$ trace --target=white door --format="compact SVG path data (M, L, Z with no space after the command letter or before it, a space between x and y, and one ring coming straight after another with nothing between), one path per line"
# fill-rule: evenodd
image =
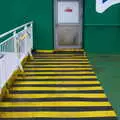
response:
M56 0L55 6L56 4L55 15L55 44L56 48L82 48L82 19L83 7L82 0Z

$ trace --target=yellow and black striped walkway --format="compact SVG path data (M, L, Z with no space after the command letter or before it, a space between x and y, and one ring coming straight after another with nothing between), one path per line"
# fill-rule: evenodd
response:
M0 120L117 120L116 115L104 92L104 91L96 77L96 76L86 56L84 56L83 51L71 52L64 52L60 52L50 53L37 53L37 52L33 54L34 58L33 60L28 60L24 67L25 72L18 75L18 76L13 86L10 90L9 94L0 104Z

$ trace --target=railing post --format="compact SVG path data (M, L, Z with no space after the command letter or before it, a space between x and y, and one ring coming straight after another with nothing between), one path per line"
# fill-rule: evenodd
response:
M28 44L26 38L25 40L25 54L28 55L27 51L28 53ZM27 33L26 30L27 32L27 25L25 25L24 30L25 31L24 35L28 34Z
M31 37L30 41L30 45L29 54L31 59L33 59L33 57L31 51L33 47L33 22L31 22L30 27L31 30L30 31Z
M26 26L25 28L25 32L26 30L30 31L30 39L28 40L29 39L25 40L29 43L27 43L27 46L28 44L27 49L28 54L32 60L33 58L31 51L33 47L33 36L32 31L33 33L32 29L33 27L32 22L31 22L29 27ZM27 31L26 34L28 34Z
M13 34L15 35L13 35L14 37L14 51L16 55L17 59L18 66L22 72L24 72L23 68L21 64L19 56L21 54L19 52L21 51L18 51L18 47L20 46L17 45L19 41L17 41L16 37L17 35L15 30Z
M31 29L31 48L33 48L33 22L31 22L31 27L30 25Z
M25 51L26 53L24 54L30 55L31 60L33 58L32 55L30 47L31 47L31 40L29 40L27 39L29 38L25 39ZM25 34L29 34L27 32L28 28L26 24L24 28ZM27 35L27 37L28 37L28 36Z
M17 57L17 41L16 36L16 32L15 30L13 34L14 40L14 51Z

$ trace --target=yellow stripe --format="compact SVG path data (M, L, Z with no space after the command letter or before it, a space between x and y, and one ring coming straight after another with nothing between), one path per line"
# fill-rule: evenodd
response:
M85 112L0 112L1 116L1 118L31 118L29 117L34 118L32 117L38 118L36 117L45 118L43 117L47 118L45 117L52 118L89 118L93 117L91 118L98 117L115 117L116 115L114 111L92 111L88 112L89 111Z
M78 102L70 101L72 102L68 101L64 102L60 101L59 102L53 101L55 102L0 102L1 107L77 107L88 106L86 107L91 106L110 106L112 105L108 102L81 102L83 101Z
M57 84L55 85L59 84L63 84L61 85L68 84L74 85L83 84L100 84L100 82L98 81L20 81L22 82L18 81L20 82L16 82L13 84L21 84L22 85L27 84L31 85L38 84L40 85L41 84L45 85L43 84Z
M64 70L62 71L67 70L92 70L92 68L73 68L75 67L71 68L72 67L68 68L24 68L24 70Z
M81 74L79 75L84 74L96 74L93 72L67 72L63 71L65 72L29 72L19 73L23 75L25 74L32 75L34 74L41 75L45 74L43 75L50 74L50 75L54 74L52 75L57 74Z
M106 95L102 93L94 94L96 93L92 94L91 93L87 94L9 94L8 97L13 98L57 98L68 97L72 97L75 98L73 97L82 98L106 98Z
M83 58L79 56L63 56L65 57L61 56L41 56L37 58L39 58L40 60L40 58L44 59L42 58L49 58L47 59L53 58L54 59L58 59L62 57L63 60L64 58L67 59L71 58L72 59L77 59L82 60L80 59L85 60L89 60L87 58ZM36 58L38 57L34 57L35 58Z
M35 50L38 52L46 52L44 53L48 52L51 53L55 51L64 51L77 52L77 51L80 52L78 51L83 52L85 50L83 49L59 49L55 50Z
M38 57L43 56L73 56L86 57L84 58L88 57L83 55L77 54L39 54L34 56L40 56Z
M23 91L27 90L25 91L30 90L34 90L32 91L41 90L50 90L63 91L63 90L66 91L72 90L73 91L84 90L88 91L86 90L103 90L103 88L101 87L67 87L69 88L65 87L14 87L11 89L17 91L21 90L19 91Z
M51 53L53 54L48 53L44 54L43 52L43 54L39 53L40 54L34 54L37 55L67 55L80 56L84 56L84 54L80 54L70 53L63 52L65 53ZM86 55L86 57L87 57L87 56Z
M45 60L49 60L47 61L51 60L55 61L56 60L60 60L58 61L65 60L69 61L72 60L74 61L79 60L80 62L83 61L88 61L88 59L83 59L77 58L79 59L75 58L67 58L69 59L65 58L60 59L58 58L46 58L48 59L44 58L39 58L41 59L35 59L35 61Z
M60 60L58 61L65 60L69 60L67 61L72 60L81 60L88 61L87 57L86 59L82 59L78 58L79 59L75 58L60 58L62 59L56 58L46 58L48 59L44 58L40 58L39 60ZM37 60L37 59L36 58L36 60Z
M90 67L93 65L86 65L76 64L78 65L70 64L66 64L56 65L52 64L54 65L50 64L52 65L48 64L49 65L45 64L47 65L39 65L42 66L52 66L50 67L54 66L58 67L56 66L60 67L58 66L64 66L62 67L67 66L73 66L71 67L76 66L78 66L83 67L81 66L85 67L83 66ZM38 65L24 65L25 67L29 66L27 67L32 66L40 66Z
M82 61L84 62L79 61L78 63L78 61L70 62L66 61L68 62L64 62L58 61L60 62L53 62L55 61L51 62L50 61L46 62L43 62L45 61L41 62L26 62L29 63L33 64L36 63L45 63L49 64L54 63L55 64L62 63L66 64L64 63L68 63L72 64L77 63L81 64L84 63L88 64L89 62L88 61L86 62ZM41 59L40 58L40 60L41 60Z
M76 79L74 78L85 79L90 78L90 79L94 78L92 79L96 78L95 79L98 77L94 76L25 76L21 77L16 77L19 79L57 79L61 78L68 79L66 78Z
M49 53L53 53L55 51L53 50L35 50L38 52Z

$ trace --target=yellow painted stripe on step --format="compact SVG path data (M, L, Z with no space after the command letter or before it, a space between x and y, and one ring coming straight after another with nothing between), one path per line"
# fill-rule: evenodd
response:
M49 60L47 61L52 60L59 60L59 61L63 60L72 61L70 60L76 61L76 60L88 61L88 59L81 59L77 58L79 59L74 58L76 59L68 58L69 59L66 58L62 59L64 58L60 59L56 58L50 58L52 59L48 58L49 59L43 58L39 58L41 59L35 59L36 61L39 60L37 61L42 60ZM34 59L33 58L33 60L34 60ZM82 61L80 61L80 62L81 62Z
M50 84L56 84L54 85L63 84L61 85L68 84L74 85L83 84L100 84L100 82L98 81L20 81L22 82L19 81L14 83L15 84L23 85L27 84L32 85L37 84L41 85Z
M46 58L51 59L56 59L54 58L59 59L60 58L65 59L63 58L67 59L71 58L72 59L77 59L81 60L79 59L86 60L87 60L87 58L83 58L79 56L63 56L65 57L61 56L42 56L38 57L32 57L34 58L38 59L36 58L41 59L42 57L42 59Z
M0 102L1 107L80 107L87 106L85 107L92 106L110 106L112 105L108 102L85 102L79 101L80 102L75 101L77 102L71 101L72 102L68 101L64 101L66 102L61 101L57 102L56 101L52 102Z
M24 68L24 70L64 70L62 71L67 70L92 70L92 68L78 68L72 67L74 68L69 67L71 68Z
M52 75L53 74L96 74L93 72L67 72L63 71L65 72L29 72L19 73L23 75L24 74L33 75L34 74L41 75L45 74L44 75L48 74Z
M99 117L105 117L103 118L108 117L115 117L116 115L114 111L95 111L79 112L43 112L39 111L41 112L0 112L1 116L1 118L35 118L33 117L38 118L36 117L45 118L43 117L47 118L45 117L50 118L92 118L90 117L94 118Z
M81 56L82 55L69 54L39 54L41 55L36 55L33 57L40 57L38 58L45 57L77 57L82 58L86 58L88 57L83 55Z
M38 52L49 53L53 53L55 51L53 50L35 50Z
M31 91L42 90L51 90L64 91L62 90L67 91L72 90L73 91L84 90L88 91L89 90L103 90L103 88L101 87L67 87L69 88L65 87L13 87L12 90L19 91L19 90L22 91L33 90Z
M46 56L48 55L44 55L42 54L38 56L39 58L44 57L49 57L47 58L51 57L49 58L53 57L57 58L56 57L60 58L58 57L66 58L64 57L68 58L66 57L71 58L73 58L71 57L76 58L80 58L87 59L87 56L80 56L76 55L78 56L72 55L53 55L53 54ZM33 56L36 57L37 57L37 55Z
M77 64L79 65L70 64L66 64L62 65L64 64L58 65L53 65L55 64L51 65L53 64L49 65L51 64L46 65L48 64L44 65L23 65L26 67L32 66L30 67L34 66L32 67L37 66L48 66L53 67L53 66L57 67L61 66L65 67L63 66L73 66L71 67L76 66L78 66L83 67L81 66L85 67L83 66L90 67L93 65L85 65Z
M65 60L61 61L61 59L58 60L60 61L47 61L49 62L45 61L36 61L38 62L34 61L27 61L27 63L68 63L68 62L69 61L63 61ZM89 63L89 61L80 61L75 59L75 60L69 62L69 63L85 63ZM40 60L41 60L41 59L40 58Z
M68 97L72 97L75 98L73 97L77 98L75 97L80 98L106 98L106 95L103 93L98 93L90 94L92 93L86 94L59 94L55 93L57 94L9 94L8 97L13 98L57 98Z
M40 56L38 55L44 56L48 56L46 55L53 56L51 55L56 56L57 55L64 56L68 55L71 56L77 56L88 57L86 55L82 54L69 53L61 53L60 54L58 53L53 54L55 53L52 54L46 53L47 54L42 53L44 54L39 53L41 54L35 54L36 57L37 55Z
M91 78L95 79L94 78L96 79L98 77L94 76L24 76L22 77L16 77L19 79L61 79L59 78L67 79L71 78L72 79L78 78L79 79L87 79L88 78L93 79Z
M54 63L55 64L62 63L66 64L64 63L68 63L72 64L77 63L81 64L84 63L89 64L89 62L86 62L82 61L84 62L78 61L70 62L66 61L68 62L62 62L60 61L56 62L52 61L54 62L48 61L49 62L44 62L40 61L42 62L26 62L29 63L33 64L37 63L41 63L45 64L45 63L49 64Z
M56 50L36 50L37 52L50 53L57 51L64 51L77 52L78 51L79 52L83 52L85 50L83 49L60 49Z
M73 56L34 56L34 58L39 59L45 59L43 58L47 59L45 58L51 59L55 58L56 59L60 59L58 60L63 59L71 59L84 60L88 60L88 58L87 57Z

